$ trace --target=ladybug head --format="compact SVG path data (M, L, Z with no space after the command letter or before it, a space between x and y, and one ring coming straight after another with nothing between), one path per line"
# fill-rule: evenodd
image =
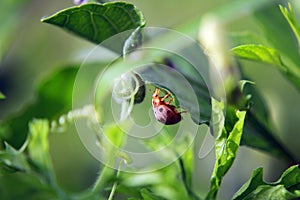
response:
M153 93L152 98L158 98L159 97L159 93L160 89L156 88L155 92Z

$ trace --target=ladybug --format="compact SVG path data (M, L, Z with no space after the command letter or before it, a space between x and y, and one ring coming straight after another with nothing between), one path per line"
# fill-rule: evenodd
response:
M171 99L167 102L165 102L165 99L169 97L170 95L169 91L164 97L159 97L159 95L160 89L156 88L156 89L152 96L152 106L154 113L155 116L158 121L166 125L170 125L175 124L181 121L182 119L181 112L179 112L177 111L175 106L169 104L173 101L173 98L169 98Z

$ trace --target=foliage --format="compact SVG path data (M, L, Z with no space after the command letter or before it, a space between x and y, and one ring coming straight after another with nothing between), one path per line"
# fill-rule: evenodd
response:
M106 123L104 127L97 124L107 115L106 110L107 102L101 102L94 107L89 105L72 111L72 92L79 66L78 64L60 69L43 80L36 89L36 99L19 115L1 120L0 139L3 147L0 151L0 199L113 199L113 197L153 200L160 199L202 199L203 194L197 191L193 183L195 155L194 139L187 128L182 131L188 134L175 140L178 126L160 128L159 134L148 140L144 140L142 145L153 152L163 149L159 159L164 160L175 158L172 163L158 170L152 170L154 166L149 166L150 171L142 173L122 172L123 165L130 166L132 159L128 152L120 150L130 142L124 131L133 127L132 123L123 116L120 121ZM170 95L174 101L172 105L182 107L181 114L190 113L193 122L191 126L205 125L210 128L211 132L215 137L214 149L215 155L215 164L211 175L209 191L205 195L205 199L216 199L224 176L231 169L241 144L260 149L291 163L296 164L297 160L275 136L275 129L271 124L270 114L266 105L255 85L244 86L248 80L224 89L228 99L246 100L246 105L241 106L230 102L227 106L225 99L214 97L202 76L193 67L193 63L165 52L147 54L144 59L152 64L133 71L136 82L122 85L121 92L124 98L120 112L126 111L130 114L136 106L147 99L145 84L151 88L158 87ZM145 35L142 30L146 22L141 12L133 4L120 2L97 3L93 2L65 9L49 17L42 18L42 22L53 24L93 43L100 44L124 57L115 60L109 67L112 71L107 70L110 75L99 95L106 100L110 89L113 85L112 77L122 71L115 72L116 66L124 64L119 60L129 60L127 53L136 51L144 42L157 42L166 45L174 46L189 55L196 57L201 66L211 64L204 54L193 55L194 49L180 41L172 41L171 35ZM251 33L231 35L231 55L225 49L226 60L242 59L272 65L300 92L300 60L299 51L300 31L292 5L287 9L271 0L246 4L242 6L250 6L255 18L261 24L266 39L255 36ZM49 138L51 134L66 131L76 120L84 118L87 125L96 132L93 138L100 149L104 150L106 165L100 165L99 175L92 187L77 193L66 191L58 184L51 157ZM291 199L300 198L300 172L297 164L285 170L277 182L268 183L263 180L263 168L255 169L251 178L234 194L233 199ZM120 35L122 40L104 41L126 30L126 35ZM103 69L105 64L98 62L90 65ZM194 91L195 99L190 96L187 84ZM229 70L228 77L235 79L237 75ZM0 100L9 100L0 91ZM191 27L187 32L193 32L200 27ZM20 188L15 191L15 182L19 182ZM187 81L183 82L176 74L180 74ZM224 13L217 11L215 15L223 17ZM132 69L125 64L121 70ZM142 116L149 112L144 110ZM235 3L233 9L240 4ZM111 166L117 166L114 170Z
M286 170L282 175L278 181L271 183L267 183L263 181L263 169L259 168L254 171L250 180L237 192L233 198L234 200L249 199L293 199L299 197L299 182L300 172L298 166L299 165L295 165Z

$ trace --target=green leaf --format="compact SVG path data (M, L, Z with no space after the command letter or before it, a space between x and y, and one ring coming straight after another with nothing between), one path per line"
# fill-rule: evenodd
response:
M288 67L283 63L280 55L275 49L271 48L261 45L247 44L249 45L243 45L235 47L232 50L235 56L244 59L246 59L258 62L261 62L273 65L277 67L283 75L297 87L300 92L300 78L294 73L290 71L289 67Z
M295 189L300 190L300 171L298 165L296 165L291 167L284 172L280 178L276 183L277 184L281 184L285 186L290 192L294 192ZM297 188L294 187L297 186Z
M144 26L145 22L141 12L133 5L128 3L122 2L108 2L110 3L99 4L95 3L83 4L79 6L68 8L57 13L49 17L44 18L40 21L55 25L60 27L69 31L94 43L98 44L102 42L112 36L122 32ZM122 52L122 48L124 44L126 37L125 37L122 44L115 43L116 47L111 47L118 52Z
M2 128L0 131L4 131L4 134L0 133L0 136L3 135L6 137L1 139L8 142L13 146L18 147L22 146L22 145L26 139L28 131L28 123L34 118L43 118L54 119L63 113L69 111L72 107L72 93L74 82L78 69L77 67L65 67L54 72L45 78L42 82L38 84L37 91L37 96L33 102L20 114L12 117L1 122Z
M175 62L174 58L170 58L170 60L164 62L172 63L173 68L168 68L165 66L160 64L156 64L150 65L146 67L140 68L136 71L143 79L146 83L151 83L157 86L162 86L173 94L175 98L179 103L180 107L190 113L193 120L196 124L208 123L210 121L211 113L211 102L209 93L206 85L201 77L197 71L193 69L191 65L185 62L179 65L179 60ZM183 80L179 75L178 77L178 72L181 76L185 76ZM190 84L188 86L186 80ZM198 106L198 109L195 107Z
M28 149L29 155L35 165L43 171L47 173L52 170L52 168L49 151L48 137L49 131L49 122L46 120L33 120L29 125L29 132Z
M129 53L132 52L138 48L142 45L143 39L142 29L139 27L137 28L136 28L126 40L123 47L123 56L125 56Z
M288 8L284 8L283 6L279 5L279 7L282 13L292 29L295 36L296 36L298 43L298 47L300 47L300 27L296 20L296 17L292 6L289 2L288 4Z
M5 95L1 92L0 93L0 100L3 99L5 99Z
M25 172L29 172L30 171L30 167L27 161L26 155L24 154L24 150L26 146L26 144L19 150L13 149L15 148L11 146L7 143L5 143L5 150L0 151L0 176L9 173L19 171Z
M257 199L261 200L266 199L273 199L286 200L298 198L300 197L300 171L297 164L286 170L278 181L273 183L267 183L263 181L263 172L262 167L254 171L250 180L247 181L241 188L233 197L233 200L246 200ZM295 187L292 186L297 186Z
M246 182L233 197L234 200L239 200L243 199L249 194L257 188L257 186L266 184L263 181L263 168L259 168L255 170L254 171L252 175L251 179Z
M250 45L243 45L235 47L232 50L235 56L239 57L240 58L246 59L259 62L262 62L279 66L280 67L285 67L282 62L279 54L276 50L262 45L248 44Z
M222 111L224 105L220 102L214 100L212 101L213 107L213 112L218 112L213 116L218 118L216 122L220 123L214 123L214 134L217 134L217 138L215 142L215 150L216 160L214 168L211 179L211 183L210 190L205 199L215 199L218 191L220 187L222 179L227 172L230 168L234 161L238 150L243 131L244 121L246 115L246 111L239 111L233 108L227 109L226 118L227 122L225 122L225 125L222 129L222 118L224 118Z
M272 130L272 123L270 123L270 117L268 107L265 101L255 85L250 84L246 84L243 90L243 93L248 96L251 95L249 102L250 108L245 118L244 131L241 142L241 145L247 145L247 146L261 150L273 155L273 156L282 158L292 163L297 163L296 159L290 154L275 136Z

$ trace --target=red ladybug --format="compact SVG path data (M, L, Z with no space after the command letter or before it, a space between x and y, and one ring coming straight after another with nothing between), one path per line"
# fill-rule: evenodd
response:
M169 98L171 99L167 102L165 102L165 99L170 96L170 95L169 91L164 97L159 97L159 95L160 89L157 88L153 94L152 97L152 105L154 113L155 116L158 121L166 125L170 125L175 124L181 121L182 119L181 112L179 112L177 111L175 106L169 104L173 101L173 98Z

